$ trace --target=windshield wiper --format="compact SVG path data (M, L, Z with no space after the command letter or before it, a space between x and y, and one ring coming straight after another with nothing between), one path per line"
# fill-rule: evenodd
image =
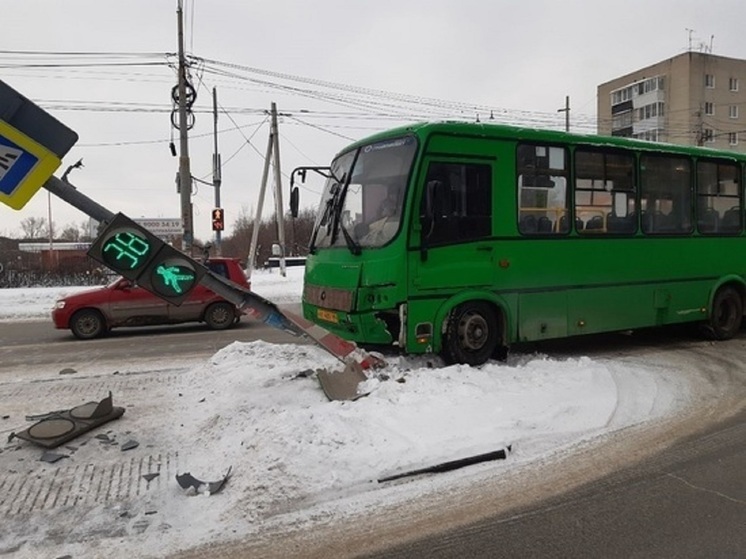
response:
M354 240L347 230L347 229L340 221L339 226L342 232L347 245L353 255L361 255L361 248L359 244Z
M358 255L362 253L359 245L351 236L342 222L341 214L349 184L349 180L345 180L344 185L339 190L333 200L334 204L332 218L333 216L331 243L332 246L337 240L339 231L341 230L346 244L353 255Z
M327 226L327 236L329 233L329 229L331 225L334 208L335 204L335 200L339 191L339 183L337 182L330 187L331 196L327 200L323 213L318 223L318 227L314 228L309 244L309 252L314 253L316 239L318 235L318 231L325 225Z

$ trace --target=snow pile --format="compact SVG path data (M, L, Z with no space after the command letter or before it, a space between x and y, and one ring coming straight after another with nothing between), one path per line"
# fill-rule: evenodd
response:
M265 530L296 528L316 517L329 519L357 510L371 494L387 485L378 483L381 478L510 447L507 460L476 465L489 475L551 458L552 454L612 431L669 414L685 400L686 384L674 376L583 357L559 361L536 355L517 357L508 365L492 363L480 368L444 366L435 359L436 369L425 366L425 358L393 358L385 369L367 384L373 391L354 402L328 402L311 373L320 366L335 367L335 361L317 347L280 345L259 342L232 344L214 355L207 367L199 367L185 374L177 407L168 410L168 417L178 418L179 427L165 439L162 429L154 428L156 417L135 419L136 423L152 424L146 437L156 449L168 445L179 449L180 468L207 482L220 479L231 466L233 472L223 492L206 502L203 497L188 498L173 484L167 492L153 496L147 505L168 521L169 528L153 535L147 545L171 552L207 542L259 537ZM388 499L405 501L432 490L431 484L414 482L398 488Z

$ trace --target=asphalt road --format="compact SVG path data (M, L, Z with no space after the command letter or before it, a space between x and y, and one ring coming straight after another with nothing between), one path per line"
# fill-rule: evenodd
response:
M83 341L76 339L69 330L55 330L51 320L13 323L7 322L0 323L0 374L45 369L76 368L82 364L101 363L113 364L130 361L135 357L139 360L153 360L186 359L208 357L234 341L246 342L260 339L271 343L307 343L281 331L244 317L236 327L223 331L214 331L199 323L155 327L131 328L116 329L104 338Z
M422 558L585 558L729 558L746 557L746 411L735 417L708 429L637 465L588 484L572 492L505 514L492 516L475 523L364 556L371 559Z

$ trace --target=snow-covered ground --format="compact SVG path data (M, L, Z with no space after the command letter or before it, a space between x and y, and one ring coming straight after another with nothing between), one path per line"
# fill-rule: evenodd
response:
M264 538L330 524L382 503L411 501L476 471L498 477L549 459L629 426L662 420L682 409L690 399L687 380L676 369L643 359L551 358L538 354L514 354L507 363L490 363L482 367L446 366L435 357L392 357L386 369L367 382L370 394L353 402L328 402L314 377L298 374L338 364L322 350L308 345L276 345L260 341L232 344L186 369L170 369L167 363L136 374L82 378L58 376L25 388L11 374L0 376L0 415L11 416L0 422L0 472L11 473L11 483L28 483L28 499L35 498L29 512L0 503L0 554L11 557L161 557L205 544ZM113 445L101 446L89 433L60 450L69 457L53 464L38 461L42 450L17 439L5 444L9 432L29 427L23 416L50 410L28 408L30 395L56 390L47 400L51 409L70 408L112 389L116 404L127 408L123 417L98 429L121 443L135 438L141 446L124 454ZM46 318L57 296L80 288L0 290L0 321ZM281 304L299 301L303 269L289 268L288 278L258 270L253 277L254 291ZM506 459L392 484L377 482L383 477L510 447ZM189 496L178 485L173 474L187 472L204 481L218 481L231 466L232 475L221 493ZM80 494L79 499L37 505L41 495L64 491ZM89 497L97 472L108 480L109 490L102 498ZM152 482L136 481L145 473L162 473Z

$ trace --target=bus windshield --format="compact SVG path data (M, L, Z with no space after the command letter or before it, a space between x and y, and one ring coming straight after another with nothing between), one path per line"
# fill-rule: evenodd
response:
M311 238L311 250L326 247L347 247L354 253L358 253L361 247L369 248L383 246L392 240L400 229L406 187L417 145L415 138L408 136L401 138L369 144L342 154L335 159L331 166L331 177L327 180L322 196L318 215Z

